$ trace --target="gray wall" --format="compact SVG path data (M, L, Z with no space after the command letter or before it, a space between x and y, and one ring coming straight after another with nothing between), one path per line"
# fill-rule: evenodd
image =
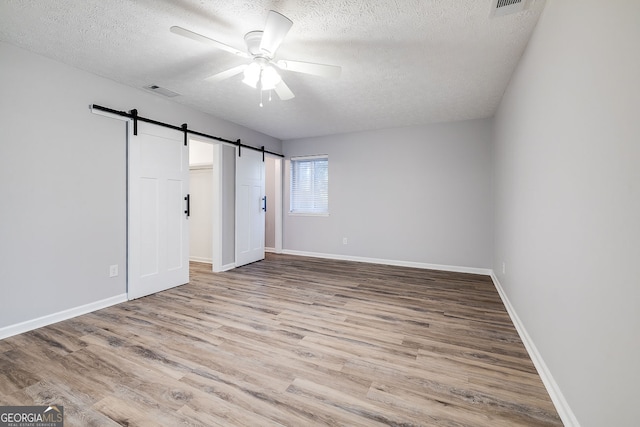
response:
M320 253L324 254L475 268L490 268L492 261L491 128L490 120L470 121L345 134L288 141L283 142L284 153L287 157L303 155L327 154L329 158L329 216L295 216L289 214L289 162L285 162L284 199L284 250ZM349 244L342 243L345 236Z
M223 229L222 252L222 266L232 266L235 262L235 166L237 149L233 146L223 145L222 150L223 164L222 179L223 195L222 193L223 209L223 214L222 223Z
M267 155L265 158L265 192L267 199L267 211L265 215L265 248L274 250L276 245L275 232L275 225L276 217L275 219L276 181L275 177L276 169L276 159Z
M0 43L0 191L0 293L0 328L114 297L125 292L125 263L126 167L124 122L92 114L87 107L92 103L125 110L137 108L141 115L176 124L187 122L190 128L233 140L241 138L244 143L278 152L282 149L280 141L239 126L190 109L153 94L121 85L4 43ZM111 264L120 265L120 276L113 278L107 277Z
M640 1L601 2L566 0L548 2L525 54L506 92L495 119L495 243L494 268L508 297L563 394L582 426L637 426L640 419L637 390L640 379L640 156ZM502 262L506 263L506 274L502 274Z

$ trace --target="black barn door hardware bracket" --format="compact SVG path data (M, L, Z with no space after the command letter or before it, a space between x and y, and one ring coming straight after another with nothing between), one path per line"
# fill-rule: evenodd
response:
M181 126L184 132L184 146L187 146L188 144L188 134L187 123L183 123Z
M138 115L138 113L137 109L132 109L130 112L131 116L133 119L133 134L134 136L137 135Z

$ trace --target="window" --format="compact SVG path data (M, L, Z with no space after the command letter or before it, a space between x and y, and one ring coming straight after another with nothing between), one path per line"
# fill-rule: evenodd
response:
M329 213L328 208L328 156L310 156L308 157L296 157L291 159L290 202L290 212L296 214L313 214L326 215Z

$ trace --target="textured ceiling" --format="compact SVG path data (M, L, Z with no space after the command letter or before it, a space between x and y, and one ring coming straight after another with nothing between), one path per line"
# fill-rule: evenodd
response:
M136 88L155 84L181 94L174 101L284 140L311 136L448 121L490 117L496 109L510 77L529 39L544 4L543 0L533 1L528 11L490 19L491 0L119 0L61 0L51 1L1 0L0 5L0 39L40 54ZM249 31L262 30L269 9L280 12L295 22L275 57L343 66L342 75L336 80L282 71L283 78L296 95L293 100L281 101L276 97L260 109L258 91L241 83L241 75L216 83L205 81L206 77L247 61L232 54L170 33L169 28L174 25L181 26L245 51L243 36Z

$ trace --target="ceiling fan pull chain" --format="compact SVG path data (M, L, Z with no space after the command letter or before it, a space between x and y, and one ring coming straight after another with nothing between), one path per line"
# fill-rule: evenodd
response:
M260 92L260 102L259 106L262 107L263 107L263 93L262 86L263 88L262 79L263 70L264 69L260 68L259 76L257 84L258 91Z

